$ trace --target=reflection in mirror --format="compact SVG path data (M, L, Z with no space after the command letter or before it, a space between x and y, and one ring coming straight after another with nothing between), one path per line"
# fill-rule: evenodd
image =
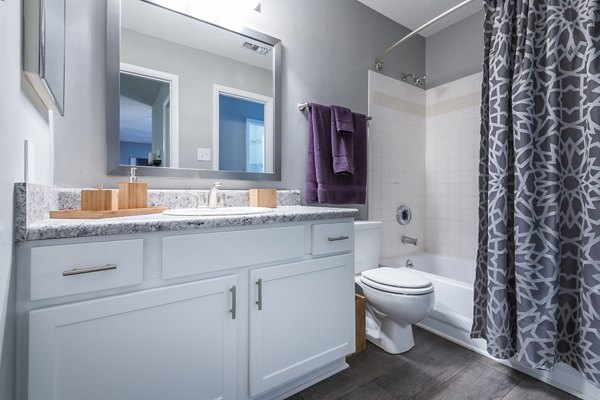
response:
M245 173L252 179L278 179L278 149L280 145L274 129L277 122L275 100L277 92L276 51L277 40L261 34L251 37L246 29L242 35L144 1L134 0L121 0L120 50L118 163L123 166L135 165L144 167L142 175L152 175L151 169L167 169L221 171ZM243 175L237 174L234 178L243 179Z
M215 147L215 161L213 165L216 170L242 171L258 173L272 172L272 150L273 146L272 133L272 97L265 96L219 85L215 85L215 96L214 105L216 121L213 140Z
M178 147L178 87L178 77L171 74L122 63L120 77L120 163L124 165L178 167L178 151L172 151Z

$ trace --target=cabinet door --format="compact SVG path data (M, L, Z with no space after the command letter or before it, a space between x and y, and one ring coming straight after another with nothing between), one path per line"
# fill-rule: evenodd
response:
M30 313L28 399L33 400L88 400L125 399L129 400L170 399L236 399L236 322L232 317L232 288L237 284L235 275L218 278L112 297L37 310Z
M251 272L250 327L250 396L256 396L345 356L353 352L355 347L354 328L354 302L353 255L349 254L260 269Z

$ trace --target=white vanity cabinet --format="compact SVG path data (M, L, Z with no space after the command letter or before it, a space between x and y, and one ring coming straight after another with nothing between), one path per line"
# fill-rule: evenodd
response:
M354 324L354 310L348 307L346 302L354 296L354 281L347 278L353 275L353 259L352 254L252 270L250 274L253 287L251 291L249 343L250 357L250 395L256 396L354 352L355 347Z
M232 314L232 290L236 285L236 275L222 277L64 305L32 311L29 316L29 399L34 400L179 399L236 399L236 323Z
M110 399L145 400L282 399L347 367L344 357L354 351L353 223L351 218L260 226L173 232L135 234L110 237L69 239L23 243L18 249L19 378L19 400L101 400Z

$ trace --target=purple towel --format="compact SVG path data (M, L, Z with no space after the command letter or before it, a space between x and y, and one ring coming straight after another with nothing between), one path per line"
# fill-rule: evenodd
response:
M350 109L341 106L333 105L331 108L333 113L332 118L334 118L335 124L335 129L338 133L343 134L350 134L354 133L353 115Z
M352 175L354 172L354 125L352 120L353 116L350 110L346 108L335 105L331 107L331 139L333 163L333 172L336 174L348 174ZM339 127L350 127L352 131L350 132Z
M354 204L366 204L367 164L367 134L366 115L353 113L354 136L354 175L334 175L333 168L331 142L331 111L329 107L324 106L313 103L309 111L309 143L307 169L306 203Z

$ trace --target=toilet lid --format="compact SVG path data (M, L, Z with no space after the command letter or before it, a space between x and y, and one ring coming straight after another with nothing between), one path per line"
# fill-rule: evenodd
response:
M407 294L423 294L433 291L433 286L431 282L423 276L404 267L398 268L381 267L362 272L361 277L362 282L374 288L394 293Z

